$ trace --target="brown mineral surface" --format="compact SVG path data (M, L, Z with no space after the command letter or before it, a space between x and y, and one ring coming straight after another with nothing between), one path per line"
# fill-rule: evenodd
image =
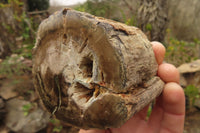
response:
M76 11L69 9L63 9L63 10L55 13L41 23L38 30L36 43L33 52L34 57L33 66L34 84L47 110L57 117L59 119L73 126L86 129L96 128L102 129L119 127L159 95L162 91L164 83L160 78L156 76L158 66L156 62L151 44L143 33L138 28L125 25L120 23L105 19L96 17L89 14Z

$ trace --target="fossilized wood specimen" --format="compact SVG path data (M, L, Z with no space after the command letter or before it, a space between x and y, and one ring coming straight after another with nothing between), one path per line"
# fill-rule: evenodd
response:
M34 57L33 64L34 84L46 108L58 118L76 127L87 129L92 128L107 129L105 128L119 127L137 112L150 102L161 93L164 84L159 77L156 76L157 70L157 65L151 45L144 34L137 27L132 27L119 23L69 9L64 9L63 11L57 12L42 22L39 28L37 36L37 41L33 51Z

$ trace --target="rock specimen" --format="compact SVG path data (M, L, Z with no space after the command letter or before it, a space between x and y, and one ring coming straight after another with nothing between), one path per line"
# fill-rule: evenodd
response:
M200 95L200 60L198 59L199 60L191 61L193 62L183 64L178 67L178 69L180 73L180 83L183 88L185 88L191 85L194 87L198 89L199 93L199 94L197 93L196 95ZM188 107L191 107L193 105L198 109L200 110L200 98L196 97L194 102L194 104L192 100L191 103L188 104L192 104ZM189 98L188 100L193 98L189 96L188 97ZM190 91L195 91L193 90L192 90Z
M33 66L34 84L46 108L59 119L79 128L89 129L94 128L104 129L109 128L119 127L123 124L135 114L149 103L157 96L161 93L164 85L160 78L156 76L158 66L156 62L151 44L143 33L138 28L129 26L116 22L93 16L89 14L68 9L64 9L61 11L55 13L41 23L38 30L37 39L33 52L34 57Z
M29 110L25 110L27 111L23 110L28 108L24 107L27 105L33 105L34 103L31 104L30 102L16 98L14 98L12 99L7 101L6 104L7 115L5 117L5 124L11 131L19 133L35 133L46 127L49 121L49 117L50 117L49 113L48 113L40 108L41 107L35 107ZM25 112L28 114L26 115L25 116Z

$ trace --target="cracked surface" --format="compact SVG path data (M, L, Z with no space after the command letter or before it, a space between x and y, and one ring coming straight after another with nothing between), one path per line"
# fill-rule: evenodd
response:
M161 93L164 83L156 75L157 69L157 65L151 45L144 34L137 27L132 27L116 22L93 16L89 14L67 9L55 13L47 19L42 22L38 29L37 40L33 52L34 58L33 73L35 86L46 108L59 119L79 128L87 129L92 128L107 129L105 128L119 127L127 121L132 116L150 102Z

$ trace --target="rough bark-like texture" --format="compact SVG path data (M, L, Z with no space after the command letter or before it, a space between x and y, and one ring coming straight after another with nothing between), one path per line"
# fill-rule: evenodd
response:
M8 7L3 7L5 8L0 8L0 29L1 33L0 38L0 58L3 58L7 56L11 53L11 50L10 45L15 43L15 37L13 31L14 30L16 29L18 24L14 18L14 14L12 10L12 8Z
M164 41L165 34L167 26L168 7L168 0L141 0L140 2L140 6L138 10L138 22L141 28L144 32L150 31L150 35L149 35L150 40L155 41L160 41L160 42ZM152 28L147 28L148 24L150 27L150 24Z
M4 43L0 37L0 58L7 56L9 54L10 54L11 51L10 50L9 46Z
M55 13L47 19L43 21L39 27L37 37L37 41L33 50L34 57L33 66L34 84L46 108L59 119L79 128L89 129L94 128L104 129L109 128L119 127L137 112L150 102L161 93L164 83L156 75L158 66L156 62L151 44L143 33L138 28L127 26L123 24L97 17L84 13L67 9Z

